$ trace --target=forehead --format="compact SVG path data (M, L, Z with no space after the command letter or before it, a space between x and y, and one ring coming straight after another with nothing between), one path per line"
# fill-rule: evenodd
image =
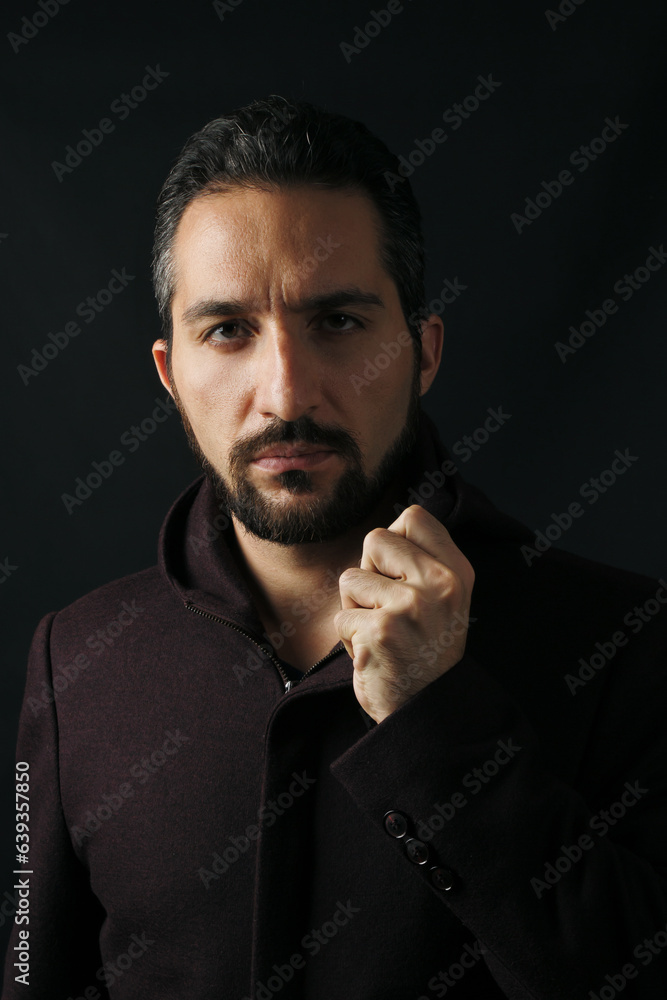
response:
M239 187L199 196L188 205L179 223L174 243L175 297L188 299L201 293L205 284L233 281L254 286L253 290L273 295L280 290L284 298L293 288L295 293L307 283L311 288L321 278L328 284L354 276L357 282L385 283L390 280L381 267L379 257L381 218L369 196L353 189L330 189L307 185L266 191Z

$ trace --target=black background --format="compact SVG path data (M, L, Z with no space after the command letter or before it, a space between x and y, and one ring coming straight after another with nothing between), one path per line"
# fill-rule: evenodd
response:
M665 240L665 6L663 0L627 4L612 0L560 4L571 13L552 27L541 3L409 1L357 54L341 50L385 3L242 0L220 16L211 2L168 4L70 1L15 51L7 37L41 10L36 0L3 5L0 47L3 78L3 137L0 266L3 277L3 358L1 392L4 440L0 558L15 567L0 586L3 643L1 756L0 935L8 933L13 861L12 760L28 645L39 619L97 586L155 562L158 529L173 498L199 473L176 413L131 454L119 444L122 433L151 415L156 399L165 399L149 349L160 332L149 278L155 197L186 136L211 119L270 92L307 100L363 121L404 157L440 126L449 135L410 177L423 211L428 250L427 298L437 297L446 277L467 287L442 313L446 334L442 368L422 405L434 417L448 447L483 424L488 408L501 408L512 417L460 470L502 509L539 530L580 497L580 485L610 466L616 449L629 449L638 461L561 537L561 548L658 578L667 568L663 463L666 265L624 303L613 285ZM18 369L76 314L77 304L107 286L114 267L135 277L67 346L25 385ZM620 307L564 364L553 346L611 296ZM116 448L126 461L69 515L61 498ZM565 168L574 182L519 234L510 218ZM52 165L108 116L115 130L59 182ZM570 153L600 135L607 116L629 125L583 173L569 163ZM500 85L455 132L441 117L490 74ZM122 120L109 107L157 65L169 76Z

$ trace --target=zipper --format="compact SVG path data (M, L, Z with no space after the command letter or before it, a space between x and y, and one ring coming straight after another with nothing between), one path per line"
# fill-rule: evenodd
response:
M306 671L296 683L300 683L318 667L340 651L340 647L344 647L342 641L341 641L324 657L319 660ZM287 682L292 686L292 681ZM289 688L285 689L289 691Z
M204 610L186 600L185 605L186 609L205 617L225 625L242 634L257 646L266 656L269 643L261 643L249 633L243 629L234 622ZM343 645L341 641L326 655L309 668L297 681L293 681L287 677L279 661L272 653L268 654L280 674L284 687L284 694L288 692L339 651Z

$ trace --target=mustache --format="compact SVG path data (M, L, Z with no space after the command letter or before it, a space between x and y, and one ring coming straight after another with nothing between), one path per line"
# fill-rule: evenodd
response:
M261 433L236 443L230 452L230 464L235 468L252 460L257 452L272 446L284 444L304 443L310 445L321 445L331 448L361 463L361 453L358 443L350 433L334 425L319 426L305 415L294 421L289 422L278 420L269 426Z

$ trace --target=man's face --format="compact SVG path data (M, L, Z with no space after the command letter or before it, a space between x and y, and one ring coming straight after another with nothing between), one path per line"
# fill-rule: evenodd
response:
M438 362L425 343L425 377L420 375L395 285L379 264L378 216L370 199L358 192L323 189L312 185L266 191L239 188L198 198L187 207L177 231L174 248L176 279L172 303L173 343L168 370L165 365L163 340L155 343L153 352L160 375L177 402L192 451L213 483L218 498L247 529L261 538L287 545L331 540L365 519L382 499L414 444L420 396L434 378Z

